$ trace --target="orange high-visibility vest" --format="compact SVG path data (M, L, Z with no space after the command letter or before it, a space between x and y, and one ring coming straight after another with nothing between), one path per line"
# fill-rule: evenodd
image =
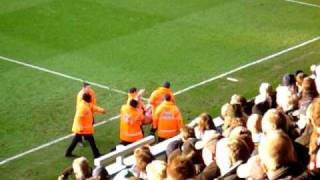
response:
M172 102L169 102L165 101L159 105L156 109L154 114L153 115L153 127L158 130L157 131L158 137L163 138L170 138L175 136L178 135L179 131L183 124L183 121L182 116L177 106Z
M90 87L88 93L91 97L91 103L94 105L96 105L96 95L95 91L91 88ZM77 105L81 102L83 94L84 94L84 89L82 88L77 95Z
M124 105L121 107L120 118L120 140L128 142L134 142L139 140L143 138L143 134L141 129L140 127L142 123L144 117L142 112L139 109L131 107L130 105Z
M103 108L96 106L90 103L88 103L83 100L81 100L78 105L77 108L72 128L72 131L77 134L92 134L94 133L93 122L93 113L96 112L101 113L105 110Z
M155 91L153 91L149 99L149 103L152 107L152 112L154 112L158 105L160 105L164 100L165 95L169 95L171 96L171 100L174 104L175 102L175 100L172 92L171 89L162 87L157 88Z

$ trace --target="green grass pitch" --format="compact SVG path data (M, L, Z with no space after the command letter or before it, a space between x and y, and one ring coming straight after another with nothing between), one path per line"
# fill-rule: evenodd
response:
M148 94L165 80L171 81L173 90L177 91L209 78L311 39L320 35L320 8L311 7L287 2L283 0L126 0L119 1L92 0L0 0L0 55L112 87L124 91L133 86L146 89ZM6 159L70 133L75 109L75 97L81 86L80 82L75 81L4 61L0 57L0 161ZM176 98L186 123L204 110L217 117L221 105L229 100L230 96L235 93L241 94L249 98L256 94L260 83L267 81L276 86L283 74L300 69L308 71L311 64L320 63L320 41L308 45L230 75L238 79L238 83L230 82L223 78L178 95ZM0 166L0 179L56 179L60 172L73 161L62 156L71 139L68 139ZM97 122L110 118L118 114L121 105L125 102L126 96L93 86L97 93L97 103L108 110L108 114L104 116L96 116ZM96 143L101 152L106 153L118 142L118 120L96 127ZM87 156L92 163L90 149L77 147L74 154ZM303 0L309 3L320 4L318 0Z

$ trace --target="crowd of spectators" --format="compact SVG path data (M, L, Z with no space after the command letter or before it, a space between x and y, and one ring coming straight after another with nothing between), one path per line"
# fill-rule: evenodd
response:
M135 165L129 169L130 174L121 172L115 176L115 180L125 177L129 179L153 179L157 180L166 179L171 180L194 179L267 179L271 180L278 179L319 179L320 175L320 89L320 66L312 65L310 75L300 70L292 74L287 74L283 76L281 84L274 89L269 83L265 82L261 84L258 90L259 94L249 100L238 94L233 95L228 102L223 105L219 117L213 118L207 113L202 113L190 123L180 129L180 139L172 142L166 147L166 158L158 159L151 154L149 146L142 146L134 151Z

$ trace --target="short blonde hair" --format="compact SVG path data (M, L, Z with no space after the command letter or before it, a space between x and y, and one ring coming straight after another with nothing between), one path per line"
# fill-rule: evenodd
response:
M72 166L76 179L83 179L91 177L92 173L91 172L91 168L90 168L88 160L84 157L81 157L74 159Z
M272 92L272 86L268 83L264 82L263 84L262 82L259 88L259 93L263 95L270 95Z
M237 161L241 160L245 162L249 159L252 151L250 150L252 150L246 142L240 137L231 137L233 138L229 138L227 145L229 149L229 157L232 165L236 163Z
M163 161L159 160L155 160L153 161L147 165L146 170L148 179L161 180L165 178L166 178L166 163Z
M228 103L224 104L221 108L221 113L220 111L222 118L225 118L229 116L229 113L232 108L232 105Z
M289 128L289 121L285 114L275 109L269 109L264 115L262 119L262 130L263 132L267 132L271 130L282 130L287 133Z
M292 162L296 161L296 156L294 148L292 143L290 139L287 134L280 130L273 130L268 133L264 138L264 140L260 143L259 148L259 156L263 165L266 169L268 171L274 171L278 169L283 166L285 166Z

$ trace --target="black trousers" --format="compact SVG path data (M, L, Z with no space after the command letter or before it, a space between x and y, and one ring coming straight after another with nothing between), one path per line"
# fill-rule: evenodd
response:
M88 135L75 134L75 135L71 143L67 149L65 153L66 156L67 154L67 156L72 154L72 152L75 148L78 142L81 142L82 137L84 137L84 139L88 141L94 158L97 158L102 155L100 153L96 146L94 138L92 134Z

